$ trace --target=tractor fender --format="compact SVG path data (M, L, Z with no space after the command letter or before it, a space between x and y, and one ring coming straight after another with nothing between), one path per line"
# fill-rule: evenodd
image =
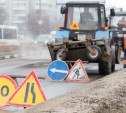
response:
M106 44L105 46L107 55L110 56L111 54L111 47L110 46Z
M95 39L100 39L104 37L106 40L109 40L110 36L110 31L108 30L100 30L96 32L95 35Z
M69 38L69 36L70 32L66 30L57 30L56 32L55 39L58 39Z

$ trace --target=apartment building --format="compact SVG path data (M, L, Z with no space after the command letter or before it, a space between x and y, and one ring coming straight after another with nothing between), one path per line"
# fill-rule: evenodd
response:
M28 0L0 0L0 7L6 8L5 9L7 13L8 18L7 23L7 24L12 25L19 25L25 22L26 17L28 12Z
M4 7L5 9L6 5L6 0L0 0L0 6Z
M28 4L28 0L11 0L11 14L12 18L11 16L12 24L15 25L19 25L24 23L26 19L27 14L29 10L28 7L29 9Z
M15 25L19 26L24 23L25 23L26 19L27 19L27 15L30 11L35 10L41 10L42 14L42 16L50 15L49 16L50 21L54 21L55 20L55 16L53 15L57 15L58 17L57 12L58 14L60 10L59 9L57 5L56 7L56 0L0 0L0 6L4 7L7 11L8 15L8 24L11 25Z

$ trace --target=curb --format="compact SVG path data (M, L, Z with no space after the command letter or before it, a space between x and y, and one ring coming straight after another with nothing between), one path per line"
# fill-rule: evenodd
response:
M27 54L12 54L14 55L10 55L0 56L0 60L8 59L21 57L27 56Z
M34 52L36 53L26 53L18 54L8 55L0 56L0 60L10 59L15 58L23 57L32 55L36 54L40 54L37 52L38 53Z

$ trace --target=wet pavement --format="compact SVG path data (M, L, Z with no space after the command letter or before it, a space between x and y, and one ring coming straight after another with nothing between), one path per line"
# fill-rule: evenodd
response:
M22 58L17 58L5 60L1 60L0 63L0 74L3 75L9 75L24 76L28 76L33 70L37 76L40 76L45 77L45 80L40 80L39 78L39 81L41 85L43 91L47 99L48 100L49 100L58 96L65 94L81 87L94 81L103 77L105 76L99 75L98 70L98 65L96 64L84 64L84 66L86 70L89 77L89 81L88 83L80 82L71 82L59 81L57 82L50 80L47 74L47 69L49 65L50 61L50 59L39 59L33 58L33 56L32 55L29 59L28 57ZM21 107L9 107L4 109L11 110L15 110L24 109ZM118 70L123 67L122 63L117 65L116 66L116 70ZM22 83L24 79L22 79L18 78L18 84L20 84Z

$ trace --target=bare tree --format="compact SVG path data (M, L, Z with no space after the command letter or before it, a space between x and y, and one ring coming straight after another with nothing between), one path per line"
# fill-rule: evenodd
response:
M7 14L6 10L2 7L0 7L0 25L3 25L7 19Z
M55 22L54 20L51 24L51 29L52 31L56 31L57 29L57 27L63 27L64 25L64 17L55 17Z
M30 12L27 16L26 26L28 31L29 31L30 35L31 33L34 38L38 35L41 34L46 34L50 32L50 28L49 25L50 25L47 13L44 17L42 14L41 16L42 12L35 10L37 11L34 11Z

